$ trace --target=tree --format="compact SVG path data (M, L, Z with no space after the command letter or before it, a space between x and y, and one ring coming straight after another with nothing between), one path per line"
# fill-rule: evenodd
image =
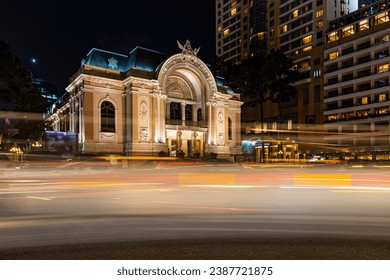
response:
M0 40L0 99L10 103L13 107L15 111L38 112L43 112L47 104L46 100L41 96L39 92L33 91L33 86L32 73L23 67L21 60L16 56L11 53L9 46L4 40Z
M8 102L7 106L2 106L1 110L13 111L14 112L15 119L13 124L11 124L13 128L19 129L19 135L13 135L14 137L26 139L39 135L42 125L42 118L31 118L23 114L17 112L42 114L48 102L42 97L40 93L33 90L33 84L32 75L30 71L24 68L19 58L11 53L9 46L5 41L0 40L0 99L3 103ZM12 137L7 131L3 137ZM18 117L22 115L24 116L20 119ZM10 126L10 124L6 124L6 126Z
M228 82L234 88L236 92L240 93L244 102L244 106L260 106L260 121L262 125L264 121L264 113L263 106L266 101L279 104L289 101L296 96L297 90L292 84L299 80L299 71L294 68L293 61L280 50L278 50L266 56L253 56L232 67ZM264 145L262 151L262 159L264 159Z

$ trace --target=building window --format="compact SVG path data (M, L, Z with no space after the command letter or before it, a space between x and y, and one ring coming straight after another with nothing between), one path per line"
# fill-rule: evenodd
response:
M317 28L322 28L323 26L323 20L319 20L316 24Z
M317 18L323 16L323 9L319 9L321 10L316 11L316 16Z
M344 27L342 30L342 37L347 37L354 34L355 32L354 33L354 29L353 25L349 25L351 26Z
M202 109L200 107L197 111L197 121L202 121L203 119L202 113Z
M237 13L237 9L235 8L231 10L230 15L233 16Z
M308 46L304 48L303 47L302 52L310 51L312 48L312 46Z
M288 27L289 26L285 25L281 27L281 33L284 33L288 31Z
M301 68L304 68L309 67L309 61L306 61L301 63Z
M294 10L293 13L293 18L294 18L298 17L299 13L299 11L298 10Z
M359 29L360 31L365 30L369 28L369 23L368 19L365 19L359 22Z
M386 43L390 41L390 39L389 35L385 35L379 38L375 39L375 44L379 44Z
M230 33L230 29L226 29L223 31L223 35L226 36Z
M312 42L312 35L309 35L307 36L302 39L302 43L304 44L308 44L308 43Z
M384 13L379 14L375 16L375 25L379 25L389 21L389 19L388 12L384 12Z
M377 74L380 73L388 72L389 70L389 64L383 64L385 65L380 65L376 67L376 72Z
M369 103L369 97L363 97L359 100L358 101L358 105L365 105Z
M103 101L101 105L101 132L115 132L115 108L114 106L111 102L107 101Z
M174 119L179 120L181 119L181 105L180 103L172 102L170 104L170 119Z
M233 135L232 122L230 118L228 118L228 139L231 140L233 139Z
M389 113L389 108L387 107L383 107L385 108L379 108L375 109L375 114L378 115L388 115Z
M185 120L192 120L192 105L188 104L186 104L185 107Z
M334 51L336 52L329 53L329 60L332 60L337 58L338 56L338 51Z
M379 94L376 99L377 99L377 102L383 102L387 101L387 95L385 94Z
M314 70L314 77L316 78L321 77L321 69L318 69Z
M333 31L335 32L331 32L327 37L328 37L328 43L333 42L339 40L339 36L337 31Z

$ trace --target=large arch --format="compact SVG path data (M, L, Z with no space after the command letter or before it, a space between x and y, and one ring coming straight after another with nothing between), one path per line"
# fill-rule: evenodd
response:
M195 55L181 53L172 56L163 63L158 72L157 78L159 86L166 95L169 96L167 90L169 82L172 77L177 77L186 81L191 88L193 95L192 97L194 101L200 101L205 102L209 101L212 96L217 93L217 86L213 75L205 63L202 61Z

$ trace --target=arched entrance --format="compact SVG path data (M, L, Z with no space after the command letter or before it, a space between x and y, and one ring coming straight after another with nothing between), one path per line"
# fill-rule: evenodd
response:
M159 86L166 97L165 123L166 139L168 150L171 156L198 157L204 155L206 142L210 131L209 128L207 104L211 96L217 92L217 88L212 74L208 68L202 61L197 58L196 53L188 44L182 53L172 56L164 62L160 69L158 77Z

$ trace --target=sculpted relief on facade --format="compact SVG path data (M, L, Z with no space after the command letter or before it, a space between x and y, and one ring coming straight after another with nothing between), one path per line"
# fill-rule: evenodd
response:
M172 76L167 79L167 84L166 82L168 96L175 98L179 98L182 99L191 100L193 99L190 87L182 78Z

